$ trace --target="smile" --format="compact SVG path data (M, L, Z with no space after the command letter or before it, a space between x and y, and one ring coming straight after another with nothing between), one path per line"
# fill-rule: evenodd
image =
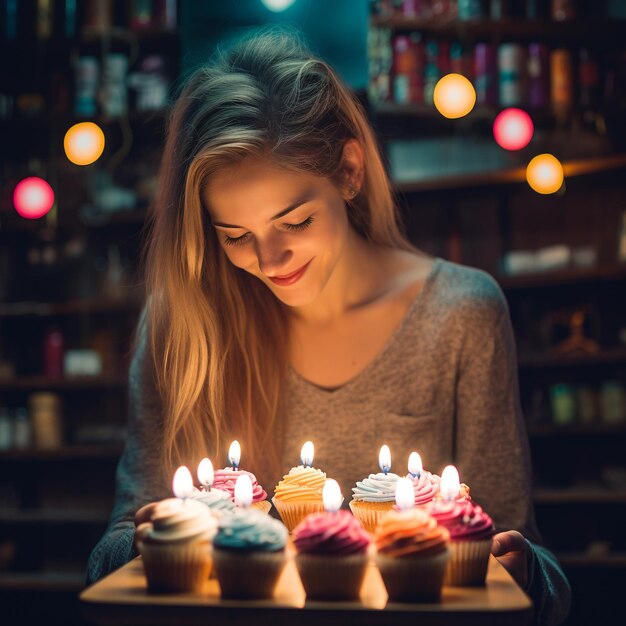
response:
M299 280L303 276L312 260L312 258L310 261L299 269L292 273L287 275L281 276L268 277L272 282L278 285L283 286L287 286L293 284Z

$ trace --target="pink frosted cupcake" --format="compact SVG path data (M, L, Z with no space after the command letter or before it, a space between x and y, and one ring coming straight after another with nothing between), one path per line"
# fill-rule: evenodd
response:
M252 483L253 491L253 496L252 507L267 514L271 508L271 504L267 499L267 493L257 481L256 477L253 473L243 470L226 467L227 468L215 471L214 477L213 488L228 492L232 501L234 502L235 483L240 475L248 475Z
M440 480L439 476L429 473L431 472L423 471L417 475L407 474L406 478L412 481L415 495L415 506L422 506L432 501L438 496Z
M448 529L450 536L450 546L452 554L446 573L445 584L453 586L480 586L485 584L488 563L491 550L492 538L495 531L492 519L480 506L468 500L463 501L447 500L436 500L427 505L428 512L437 520L438 524Z

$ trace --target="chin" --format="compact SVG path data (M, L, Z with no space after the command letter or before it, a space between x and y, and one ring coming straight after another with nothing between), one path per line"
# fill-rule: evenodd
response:
M296 284L291 286L282 288L274 285L267 285L277 299L278 299L285 305L291 307L299 307L311 304L317 297L319 293L309 288L305 289L297 289L298 285Z

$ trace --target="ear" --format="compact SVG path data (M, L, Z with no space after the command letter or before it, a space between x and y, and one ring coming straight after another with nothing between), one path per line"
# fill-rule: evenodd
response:
M345 199L353 199L361 190L364 180L364 152L360 142L356 139L352 138L345 141L342 154L342 165L341 165L343 185L343 191Z

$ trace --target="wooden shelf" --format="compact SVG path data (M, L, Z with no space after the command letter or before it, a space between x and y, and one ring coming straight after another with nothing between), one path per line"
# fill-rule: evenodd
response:
M141 306L141 299L137 297L114 299L101 297L101 298L70 300L65 302L53 303L27 301L23 302L8 302L0 303L0 318L22 317L27 316L46 317L53 316L124 312L139 310Z
M85 587L85 574L81 571L35 571L31 572L0 572L0 590L33 591L78 592Z
M552 424L530 426L527 430L529 436L535 438L577 437L600 436L613 436L626 435L626 421L622 424L605 424L601 423L589 424L558 425Z
M583 553L565 552L563 553L556 553L557 558L562 565L567 568L626 568L626 553L620 552L599 556L590 555Z
M538 488L533 491L533 498L536 503L551 504L604 504L615 503L626 504L626 489L622 490L611 490L600 487L586 489L574 488L560 489Z
M97 376L80 376L55 379L42 376L34 376L0 380L0 391L33 390L60 390L118 389L122 390L126 388L127 381L126 377Z
M599 267L585 268L570 268L561 270L512 276L501 275L496 277L503 290L510 291L565 285L604 282L626 281L626 264Z
M466 174L457 174L445 175L404 182L394 182L393 187L396 192L406 193L461 188L468 188L501 185L526 182L526 166L513 168L474 172ZM611 155L562 162L565 179L573 177L619 169L626 168L626 154Z
M48 525L52 524L69 525L106 525L109 519L110 511L106 511L71 509L44 509L22 510L10 510L4 509L0 511L0 524L21 525Z
M519 357L518 363L520 370L544 369L555 368L570 368L617 364L626 364L626 349L620 348L614 348L616 349L604 350L593 355L571 356L567 357L551 354Z
M24 461L28 462L43 461L64 461L81 460L85 459L90 460L99 460L116 459L123 453L123 445L108 444L94 445L74 445L48 449L35 448L13 449L0 452L0 462L7 461Z
M485 38L497 41L525 41L549 39L551 41L567 41L572 43L591 42L607 45L609 41L619 38L626 29L626 19L581 19L565 21L558 21L534 19L504 19L500 20L482 19L464 20L448 17L430 20L395 15L390 17L372 16L370 22L373 26L388 28L397 31L417 31L438 37L453 38L463 41L472 41Z

